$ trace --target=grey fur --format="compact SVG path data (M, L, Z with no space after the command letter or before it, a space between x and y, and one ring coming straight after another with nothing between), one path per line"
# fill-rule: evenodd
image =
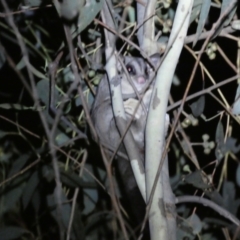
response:
M134 115L134 117L130 129L141 155L142 161L144 161L144 137L147 115L148 110L152 93L153 81L148 90L144 94L143 91L148 83L154 76L154 71L144 59L131 57L124 57L124 64L128 72L131 81L140 94L136 94L124 71L116 77L120 80L122 94L123 98L125 111L127 119L127 122L131 120ZM111 150L116 148L120 140L120 135L116 125L112 107L108 80L106 74L99 84L97 93L91 115L98 135L100 140L104 146L109 146ZM124 159L118 157L117 161L118 163L118 169L127 194L132 199L136 194L144 206L143 200L139 194L135 179L133 175L130 163ZM133 113L135 108L139 101L137 96L143 94L143 102L145 106L139 105L138 109L135 115ZM160 58L158 54L150 57L153 66L157 66ZM119 150L125 152L123 145L123 143ZM145 79L145 83L139 83ZM135 215L139 215L136 210Z

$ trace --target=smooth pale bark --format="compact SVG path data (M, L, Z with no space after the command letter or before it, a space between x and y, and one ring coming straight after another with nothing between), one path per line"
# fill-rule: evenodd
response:
M123 136L127 128L127 124L125 112L123 102L121 88L120 80L118 79L117 64L117 58L115 50L115 42L116 36L105 29L106 42L106 46L105 53L107 61L105 69L107 73L110 86L112 94L112 102L113 110L116 121L117 126L120 132L121 136ZM137 184L139 188L144 200L146 199L145 179L145 175L143 169L143 164L140 159L139 149L137 148L133 137L131 131L128 131L125 136L123 142L127 152ZM111 15L107 6L106 2L104 2L103 7L103 12L102 17L105 24L111 28L115 29Z
M147 201L149 201L162 156L164 148L165 136L165 119L169 94L172 80L179 57L183 47L185 35L186 37L193 1L191 0L180 0L177 9L165 57L159 70L158 70L156 83L154 88L149 111L146 129L146 160L145 164L146 178ZM164 184L169 184L169 180L166 180L162 171L160 176L158 178L149 213L149 219L151 238L152 240L163 239L174 239L175 235L170 234L171 229L168 226L169 222L166 217L167 212L165 199L166 199L164 191ZM169 170L163 167L163 171L168 171Z

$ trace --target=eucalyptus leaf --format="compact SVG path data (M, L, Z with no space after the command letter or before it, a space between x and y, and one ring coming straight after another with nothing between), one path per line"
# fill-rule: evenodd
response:
M28 181L24 190L22 197L22 201L24 209L26 208L30 201L32 197L34 192L38 185L40 180L39 178L38 171L35 171L28 180Z
M74 211L71 236L71 239L85 239L85 227L83 224L81 216L81 212L78 207L78 204L76 203ZM61 206L62 210L61 214L62 218L62 222L66 230L68 228L70 217L72 213L72 204L69 204L69 201L65 195L63 191L62 190L61 198L61 202L63 203ZM59 220L59 216L57 210L57 206L56 204L54 195L56 194L56 189L55 187L54 194L48 196L47 198L47 202L50 209L52 215L55 219L57 221ZM67 174L69 178L70 175L74 175L78 177L78 180L80 180L80 177L74 173L75 174L71 173L72 174ZM62 177L63 170L60 169L61 175Z
M0 213L2 214L7 212L11 209L13 208L20 198L23 192L23 191L25 184L23 183L20 185L18 185L13 188L5 193L4 196L4 201L5 203L3 209L2 207L3 211Z
M237 9L237 0L235 0L235 5L230 11L231 12L228 12L227 16L223 18L219 26L218 27L217 31L215 33L212 38L215 38L221 32L223 28L229 25L229 24L232 20L234 16ZM220 17L224 15L222 14L226 14L226 10L229 10L229 6L234 2L233 0L222 0L221 10Z
M71 0L73 1L65 0L60 1L56 0L53 0L53 2L57 11L59 15L59 16L68 21L72 21L73 20L78 16L80 11L81 11L83 4L84 6L85 0Z
M203 0L195 0L193 6L191 13L190 20L190 24L199 16L202 6L202 4Z
M34 192L31 200L33 207L35 211L35 213L38 213L40 208L41 201L41 197L40 190L38 187Z
M224 201L225 208L226 208L234 215L236 215L240 204L240 199L235 199L236 194L236 190L235 185L233 182L228 181L224 181L223 186L223 193L222 193Z
M87 94L86 92L86 98L88 105L88 106L90 109L94 101L94 97L92 93L91 93L89 90ZM75 105L78 107L82 105L81 98L78 96L75 100Z
M197 118L198 117L203 113L205 106L205 95L202 95L199 99L191 104L190 107L192 111L193 116Z
M69 67L65 67L61 73L60 75L63 79L65 83L73 82L75 79L74 75L71 68L68 66Z
M38 96L39 96L41 100L46 106L48 108L50 103L49 102L50 96L49 92L50 94L50 83L49 79L43 79L38 82L36 87L37 87ZM54 98L56 103L58 101L60 97L57 89L55 85Z
M223 196L228 203L227 205L231 204L231 201L235 199L236 190L235 187L234 183L229 181L224 181L223 186Z
M20 110L18 111L23 110L30 110L37 111L41 111L45 108L43 107L38 108L34 106L25 106L20 104L6 103L2 103L1 105L0 103L0 108L5 109L7 109Z
M64 145L65 143L69 142L70 139L67 135L63 133L60 133L56 136L55 141L58 146Z
M3 240L7 240L20 239L20 238L24 233L28 233L28 231L26 229L18 227L12 226L13 227L9 226L10 227L6 227L0 228L0 239Z
M50 89L49 80L43 79L39 81L36 86L37 88L38 95L43 103L48 107L49 105L50 94L49 93Z
M239 163L237 168L236 175L236 182L239 187L240 187L240 165Z
M70 100L69 102L65 103L65 105L63 109L64 115L66 115L70 112L72 108L72 104Z
M240 85L239 83L235 97L235 99L232 110L232 113L236 115L240 115Z
M23 69L26 65L26 64L23 57L21 59L16 66L16 69L19 70Z
M74 30L73 34L73 38L74 38L79 34L91 23L102 8L103 4L103 0L88 0L83 8L81 9L78 20L77 29Z
M60 175L62 182L66 184L67 186L71 187L75 187L95 188L97 187L95 181L94 183L93 179L86 181L85 181L81 178L74 172L69 170L67 171L60 168L60 171L61 175Z
M60 176L61 182L65 184L69 187L77 188L78 187L82 187L82 181L80 177L76 174L72 172L68 171L61 170L61 174Z
M224 142L224 131L223 126L220 120L217 126L215 137L215 139L216 143L222 145Z
M135 8L131 7L133 6L129 6L128 5L127 10L129 21L130 23L134 23L136 21L136 17Z
M6 61L5 55L4 55L3 51L0 51L0 69L1 69Z
M219 240L210 233L206 233L202 235L201 238L203 240Z
M193 214L188 218L186 220L192 228L193 234L195 234L195 235L200 233L203 227L203 225L200 219L197 214L193 213L195 214Z
M177 226L178 226L177 228L177 232L176 237L177 235L177 240L184 240L182 239L194 240L196 236L193 234L193 230L190 225L189 225L187 221L183 220L179 220Z
M78 107L82 105L81 98L79 97L78 96L75 100L75 105Z
M41 5L42 1L43 0L23 0L25 6L26 5L30 7L37 7Z
M71 206L68 202L68 200L63 192L61 194L61 199L60 199L63 204L61 206L61 215L58 214L57 205L55 201L56 189L55 187L54 193L55 192L54 194L47 196L47 203L53 217L58 223L59 221L63 223L65 229L68 229L68 226L71 214ZM75 233L74 235L73 230L70 235L71 237L71 239L75 240L76 238ZM61 219L59 219L60 217L61 216Z
M61 16L66 19L70 21L71 20L76 17L79 13L81 9L84 4L85 1L83 0L70 0L72 1L66 0L61 0L63 1L59 2L60 6L60 16Z
M6 132L0 130L0 139L1 139L8 135L10 133Z
M231 137L230 137L228 138L227 138L225 143L224 144L224 140L225 139L217 141L216 139L217 145L217 146L215 150L215 154L218 160L221 160L227 152L231 152L235 154L239 152L240 150L240 145L237 145L237 139L235 139ZM218 129L221 131L222 131L222 136L223 134L223 128L222 130ZM223 139L223 135L222 137Z
M227 17L224 22L223 26L225 27L225 26L229 25L229 24L231 21L236 11L237 7L237 2L239 1L235 1L235 8L234 6L228 14ZM222 0L221 12L220 15L224 14L225 12L234 1L230 0Z
M26 185L26 181L30 174L28 173L30 172L25 172L25 173L17 177L9 184L7 186L4 190L4 194L3 199L4 202L3 211L0 213L3 214L5 213L14 207L17 203L22 195L23 192Z
M22 154L24 155L19 156L19 158L14 161L8 174L8 178L13 176L15 174L19 172L23 167L29 159L31 157L27 154Z
M3 163L9 163L13 154L12 152L2 152L1 155L0 162Z
M207 176L200 170L196 170L195 172L188 174L190 175L185 176L184 182L185 181L187 183L191 184L196 187L201 189L204 190L210 187L209 182L208 184L209 180L208 181Z
M226 151L230 151L235 154L239 152L240 151L240 147L239 143L237 146L237 139L235 139L231 137L227 138L225 145Z
M220 206L224 207L224 202L223 198L219 192L215 189L210 189L210 192L209 190L205 192L208 197L214 202Z
M89 170L87 171L83 171L83 173L82 177L84 181L89 182L93 182L93 178L91 174L87 173L89 172L95 175L96 174L98 179L102 180L100 181L102 182L106 181L107 177L106 171L102 169L99 167L93 166L90 164L86 163L85 165L85 169Z
M232 110L232 113L235 115L240 115L240 96L234 103Z
M219 123L218 123L215 135L215 140L217 145L215 150L215 154L216 158L220 161L224 156L224 154L226 153L222 152L222 148L224 145L224 133L223 126L220 120Z
M42 172L42 176L49 182L51 182L54 178L54 173L51 167L47 165L44 165L41 170Z
M87 215L93 211L96 207L97 201L98 203L98 198L99 198L97 189L90 189L84 188L84 208L82 212L83 214Z
M195 46L201 34L205 24L210 10L211 4L211 0L204 0L202 4L201 10L199 18L197 30L195 39L193 43L193 46Z

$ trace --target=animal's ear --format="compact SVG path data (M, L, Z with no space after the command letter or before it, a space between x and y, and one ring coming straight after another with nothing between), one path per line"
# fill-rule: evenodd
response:
M156 53L150 56L151 63L153 64L153 66L157 67L160 62L161 56L159 53Z
M131 61L133 60L133 57L128 56L124 56L124 57L123 61L125 66Z

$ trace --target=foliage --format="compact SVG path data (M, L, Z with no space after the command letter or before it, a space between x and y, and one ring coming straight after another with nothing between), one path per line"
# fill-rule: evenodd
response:
M0 239L123 239L123 235L109 190L112 183L120 200L117 206L121 209L130 239L136 239L140 229L136 230L128 202L116 178L114 160L110 179L101 157L101 153L91 130L90 110L98 84L104 74L104 66L106 62L104 55L104 29L100 13L104 0L70 1L27 0L19 1L11 1L1 0L0 23L0 165ZM169 165L172 187L176 196L193 195L204 196L239 218L240 195L239 191L240 183L239 94L239 76L240 62L239 39L236 33L239 29L239 9L234 5L230 8L232 1L195 0L191 14L191 23L185 47L180 59L173 81L168 110L172 124L175 119L182 100L186 101L169 148ZM240 239L236 225L220 216L221 212L214 211L202 205L184 202L177 205L178 239L223 239L230 235L234 239ZM138 44L135 36L136 26L136 5L134 1L124 1L113 0L111 8L119 38L116 43L118 51L136 56L140 55L133 43ZM178 1L160 0L157 4L155 19L157 39L164 53L174 17ZM183 99L196 59L205 40L208 44L201 59L187 98ZM78 68L76 73L73 68L71 58L75 59ZM72 40L73 52L68 40ZM216 28L210 29L217 22ZM238 80L238 85L233 80Z

